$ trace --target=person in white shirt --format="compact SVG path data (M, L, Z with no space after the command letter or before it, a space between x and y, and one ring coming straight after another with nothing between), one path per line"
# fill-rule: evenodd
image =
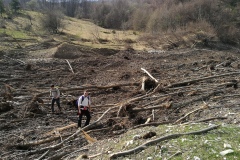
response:
M78 102L78 113L79 117L78 122L78 127L81 127L82 120L82 116L85 115L87 119L86 120L84 127L88 125L89 125L91 117L90 113L91 109L90 105L91 105L90 95L89 97L88 92L89 91L85 90L83 95L79 97Z
M57 88L53 85L51 85L50 93L50 97L52 97L51 104L52 113L54 113L54 104L56 101L59 110L61 114L60 99L60 92L58 88Z

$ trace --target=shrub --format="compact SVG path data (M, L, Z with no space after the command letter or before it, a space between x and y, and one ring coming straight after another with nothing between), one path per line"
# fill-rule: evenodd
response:
M124 42L129 44L134 43L136 42L131 39L125 39Z
M47 11L40 20L40 22L43 28L44 29L50 32L55 34L60 32L60 30L64 28L64 24L63 21L64 17L62 13L59 11Z

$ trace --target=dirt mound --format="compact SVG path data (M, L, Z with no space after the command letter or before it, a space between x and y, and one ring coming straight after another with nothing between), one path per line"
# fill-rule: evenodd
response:
M119 52L119 50L104 48L91 48L84 46L79 45L71 44L65 42L65 43L60 44L57 48L54 54L53 55L54 58L67 59L75 59L79 58L83 56L95 55L110 56L115 54Z
M53 55L54 58L67 59L75 59L80 58L80 57L85 55L86 52L83 52L83 50L86 51L86 49L83 49L81 46L67 43L62 43L62 44L58 46L56 51Z
M113 55L119 52L119 50L110 49L106 48L98 48L93 50L95 51L95 52L105 56L108 56Z

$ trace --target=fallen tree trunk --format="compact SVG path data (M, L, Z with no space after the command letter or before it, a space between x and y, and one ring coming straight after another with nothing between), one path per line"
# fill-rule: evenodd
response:
M174 139L184 135L197 135L201 134L206 133L214 129L216 129L221 125L217 125L210 127L202 130L190 132L185 133L173 134L168 135L158 138L154 140L148 141L145 143L137 147L126 151L114 153L109 156L110 159L115 159L115 158L124 156L128 155L135 154L147 148L147 146L150 146L163 141L171 139Z
M206 77L201 78L187 81L182 82L178 83L170 84L172 85L167 86L167 88L172 88L176 87L189 85L200 81L207 80L211 79L216 78L227 76L231 76L240 74L240 72L231 72L233 73L229 73L218 75Z
M217 94L218 93L222 93L222 91L216 91L209 93L209 94L198 97L194 99L189 100L181 103L168 103L157 105L152 107L144 108L136 108L132 109L133 112L137 112L149 110L155 109L166 108L166 107L168 108L172 108L174 109L179 108L183 106L185 106L197 101L201 100L205 100L213 95Z
M75 123L62 127L53 129L53 130L45 134L45 136L46 136L54 134L56 131L60 132L58 131L62 131L70 128L77 127L77 123Z

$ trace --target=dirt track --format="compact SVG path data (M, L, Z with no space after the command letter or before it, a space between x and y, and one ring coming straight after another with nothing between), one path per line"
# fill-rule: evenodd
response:
M170 86L177 83L201 78L238 72L240 67L239 54L237 51L222 51L203 49L193 49L178 51L152 52L134 51L124 51L92 50L71 45L61 45L56 48L50 45L42 50L41 54L33 50L18 50L7 53L1 54L0 59L0 73L1 94L0 119L1 123L0 128L0 133L1 137L0 142L0 154L3 159L16 159L16 157L33 159L39 157L44 153L29 154L30 150L34 150L57 144L60 139L46 143L29 147L21 145L28 142L45 139L50 137L46 133L58 127L62 127L77 122L77 117L75 108L67 105L70 100L81 95L84 88L89 88L93 103L93 111L91 123L95 122L109 107L105 106L111 104L115 104L150 93L154 89L149 86L145 92L140 91L141 85L141 78L147 75L140 69L143 68L149 72L158 80L161 87L157 92L140 100L127 103L119 116L121 118L116 118L116 113L118 109L109 113L102 119L100 125L93 129L107 129L96 132L92 132L91 136L101 139L105 137L110 137L115 136L134 126L145 123L148 118L152 118L153 109L135 112L134 116L129 112L128 108L140 109L165 104L162 108L158 108L154 110L154 118L150 122L174 122L189 112L202 106L207 104L208 108L200 110L181 121L182 123L215 117L227 117L227 119L222 119L225 123L240 124L239 115L239 89L237 86L240 74L236 74L199 81L195 83L171 87ZM49 103L50 101L48 94L44 94L39 98L45 103L32 102L34 95L46 92L48 92L50 84L56 84L62 91L61 104L64 109L64 113L59 115L52 115ZM71 150L74 146L79 148L88 143L85 139L81 137L68 142L72 147L63 150L66 152ZM107 86L119 84L127 84L129 83L139 83L139 85L129 85L117 87L100 89L93 86ZM76 126L60 133L62 138L68 137L76 131ZM74 72L73 74L65 58L70 57L69 61ZM203 96L215 92L211 95L206 97ZM53 156L54 152L48 156Z

